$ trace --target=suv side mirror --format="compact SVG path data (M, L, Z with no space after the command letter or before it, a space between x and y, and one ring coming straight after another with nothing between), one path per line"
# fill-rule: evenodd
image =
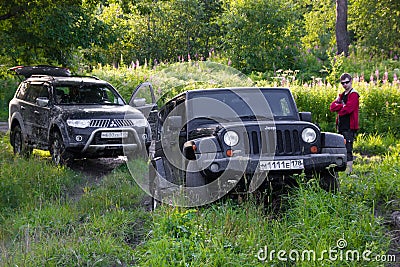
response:
M312 122L312 116L311 112L299 112L300 118L301 121Z
M36 104L40 107L46 107L48 105L49 101L50 100L46 97L39 97L37 98L36 99Z
M145 105L146 103L146 99L144 98L136 98L138 99L134 99L133 102L133 106L136 107L140 107Z

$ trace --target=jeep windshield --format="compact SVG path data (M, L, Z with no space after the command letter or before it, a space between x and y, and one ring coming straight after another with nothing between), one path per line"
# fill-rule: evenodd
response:
M188 105L188 112L189 118L197 118L201 117L212 118L219 118L231 121L239 119L243 121L248 120L279 120L298 119L295 105L289 90L283 89L244 88L240 89L218 89L194 91L188 93L190 101Z
M107 104L112 105L124 105L124 102L120 95L119 95L113 90L105 85L97 84L80 84L76 85L57 85L55 88L55 96L57 104L67 104L103 105Z

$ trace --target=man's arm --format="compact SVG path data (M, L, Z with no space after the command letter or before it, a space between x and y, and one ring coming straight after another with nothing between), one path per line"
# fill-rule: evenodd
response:
M359 107L359 97L357 93L350 93L350 94L346 103L339 111L338 114L341 116L352 113L353 112Z
M343 107L343 105L341 101L341 97L340 95L331 103L330 107L330 111L332 112L336 112L340 111Z

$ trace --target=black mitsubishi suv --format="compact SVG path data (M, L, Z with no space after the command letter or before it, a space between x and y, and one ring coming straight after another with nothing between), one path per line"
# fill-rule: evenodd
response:
M128 105L114 87L106 81L94 77L72 76L68 69L49 66L19 66L9 69L24 77L17 90L14 97L9 104L9 118L10 140L15 154L28 155L35 149L49 150L55 164L65 164L76 158L90 158L115 157L123 155L129 156L144 155L151 141L151 132L150 127L144 115L138 109Z
M311 122L311 112L298 112L293 96L288 88L257 88L217 88L186 91L172 98L159 111L155 141L155 152L150 165L149 187L155 204L160 201L179 205L196 206L210 203L229 193L253 192L292 183L296 184L296 179L292 176L318 177L321 187L328 191L336 191L339 185L337 172L345 170L346 164L346 150L343 137L337 133L324 132L315 124Z

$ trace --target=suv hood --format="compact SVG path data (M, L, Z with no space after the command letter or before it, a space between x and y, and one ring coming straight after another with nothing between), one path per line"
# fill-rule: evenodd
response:
M122 118L126 117L133 118L140 118L145 119L142 113L136 109L127 105L122 106L114 105L103 105L99 106L87 105L65 105L59 106L63 111L66 117L76 119L83 119L87 118L94 119L105 118L109 119L116 118Z

